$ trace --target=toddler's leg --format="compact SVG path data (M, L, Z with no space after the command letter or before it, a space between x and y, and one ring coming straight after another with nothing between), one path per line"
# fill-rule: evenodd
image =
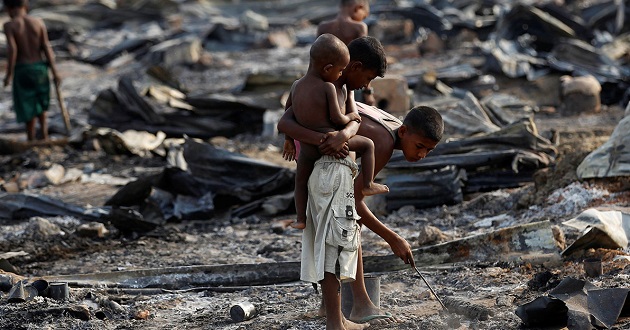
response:
M308 181L311 173L314 167L314 161L305 156L302 152L298 158L297 165L295 182L294 197L297 216L295 222L291 224L291 227L298 229L304 229L306 226L306 214L308 195Z
M361 163L363 178L363 185L362 192L364 196L368 196L385 193L389 192L389 188L385 185L380 184L373 182L374 176L375 161L374 148L374 144L372 140L366 137L358 135L354 135L348 142L350 151L355 151L359 153L361 158Z

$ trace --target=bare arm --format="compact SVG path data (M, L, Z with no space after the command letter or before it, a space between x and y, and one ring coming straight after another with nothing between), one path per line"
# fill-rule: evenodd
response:
M366 205L364 200L364 196L362 192L364 187L364 172L360 171L354 182L354 190L357 213L361 218L361 223L363 224L388 243L393 253L402 259L405 263L409 263L413 264L413 257L410 244L403 238L379 220ZM390 132L380 124L369 119L365 119L361 126L360 134L370 138L374 141L374 161L374 177L387 165L395 147L393 139L389 136Z
M340 150L346 146L346 142L357 133L360 123L355 121L350 121L343 129L337 132L328 133L329 137L322 143L320 144L319 148L321 153L329 155L336 151ZM354 96L353 91L349 91L346 100L346 112L349 113L353 112L358 114L358 111L356 109L356 104L354 100ZM333 135L332 133L338 133Z
M404 239L380 221L371 211L366 204L361 193L362 185L357 184L363 179L358 177L355 180L355 197L357 213L361 218L361 223L386 241L390 246L392 252L403 260L407 264L411 263L413 266L413 255L410 244Z
M11 33L11 28L9 24L5 22L4 27L4 31L6 36L7 42L7 70L6 75L4 81L4 85L5 87L10 84L13 77L14 73L15 64L17 59L17 48L15 39L12 32Z
M327 100L328 109L330 118L333 123L338 126L344 126L350 122L350 121L357 120L360 122L360 117L356 111L352 112L348 110L346 114L343 114L339 105L337 95L337 91L335 85L331 83L325 83L325 92Z
M314 145L319 145L325 138L325 134L313 131L304 127L297 123L294 116L293 109L289 107L285 112L279 121L277 127L278 131L295 139L302 142Z
M301 142L319 146L321 154L334 156L340 158L347 156L349 152L346 142L349 138L349 137L340 142L337 140L342 140L345 133L341 133L341 131L336 131L325 133L316 132L300 125L295 119L292 108L288 108L283 115L278 123L278 131L290 136ZM356 126L355 133L358 128L358 123L352 121L344 130L348 129L348 127L354 124ZM330 140L336 140L334 144L329 143ZM322 149L323 144L327 146L326 148Z
M43 21L40 21L41 25L41 46L45 56L47 59L56 85L60 85L61 81L57 71L55 61L55 57L50 44L48 36L47 29Z
M403 260L407 264L415 265L410 245L407 241L385 225L373 214L364 201L364 197L361 192L363 187L363 172L360 172L355 181L355 200L357 213L361 218L360 222L386 241L390 246L392 252Z
M293 161L297 159L297 149L293 138L287 134L285 134L285 140L283 146L283 158L288 161ZM285 111L289 109L292 105L292 90L291 90L288 97L287 101L285 105Z

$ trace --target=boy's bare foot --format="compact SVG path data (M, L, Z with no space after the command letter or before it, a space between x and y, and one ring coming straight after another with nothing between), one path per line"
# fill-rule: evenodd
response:
M354 322L367 323L371 325L389 325L402 322L401 321L388 312L384 312L375 306L372 308L368 308L358 312L353 311L350 316L350 319L354 320Z
M385 185L380 184L376 183L371 183L371 185L362 189L362 194L365 196L369 196L379 194L387 193L389 192L389 188Z
M295 222L291 223L290 227L297 229L304 229L306 226L306 222L302 220L296 220Z
M344 326L345 330L359 330L368 328L371 325L368 323L360 323L362 324L355 323L344 318Z

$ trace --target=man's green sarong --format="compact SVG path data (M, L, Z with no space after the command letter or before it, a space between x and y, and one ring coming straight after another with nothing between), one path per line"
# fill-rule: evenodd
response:
M15 66L12 90L13 96L13 107L16 114L17 122L21 123L30 121L30 120L48 110L50 99L50 84L48 72L48 66L46 62L37 62L35 63L17 63Z

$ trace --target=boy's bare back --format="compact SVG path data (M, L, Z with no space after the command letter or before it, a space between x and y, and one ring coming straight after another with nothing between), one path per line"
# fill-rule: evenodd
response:
M43 52L48 46L47 41L47 37L45 37L46 29L42 20L28 15L13 18L4 24L4 30L9 43L14 42L14 46L17 50L17 54L16 63L31 63L38 62L43 60Z
M353 20L349 17L346 17L339 15L335 19L322 22L318 25L317 35L328 33L335 35L346 44L348 44L353 40L360 37L368 35L368 26L363 22L358 22Z

